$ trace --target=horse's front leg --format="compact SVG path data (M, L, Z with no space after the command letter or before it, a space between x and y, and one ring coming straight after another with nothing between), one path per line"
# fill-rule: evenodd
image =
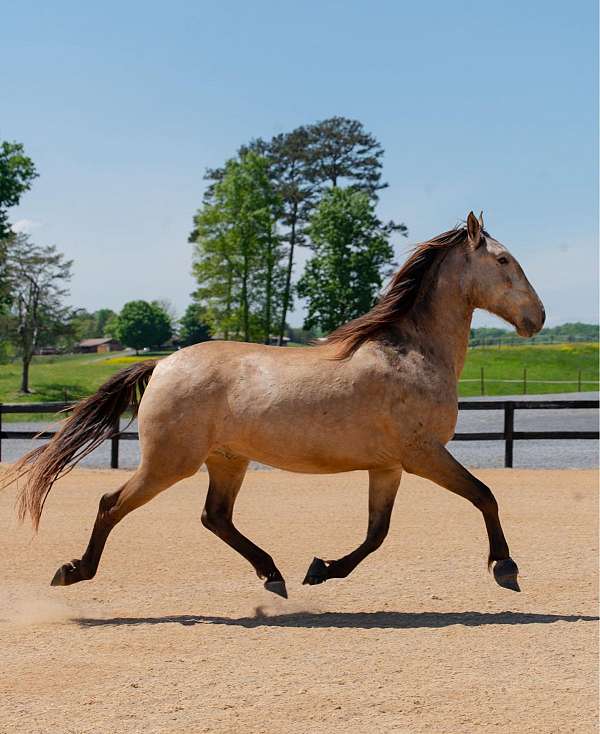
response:
M303 583L311 585L318 584L332 578L343 578L349 575L367 556L380 547L388 532L390 519L402 472L401 467L390 470L369 470L369 514L367 534L365 541L352 552L340 559L331 561L324 561L318 558L314 559L309 568Z
M405 470L430 480L471 502L483 515L489 541L489 549L488 566L494 565L493 571L495 580L500 586L515 591L520 591L517 579L518 567L510 557L509 550L499 518L497 501L489 488L472 474L455 459L443 445L434 444L412 454L409 461L405 463Z

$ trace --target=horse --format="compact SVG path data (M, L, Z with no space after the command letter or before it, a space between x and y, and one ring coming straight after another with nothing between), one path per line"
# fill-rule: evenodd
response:
M541 329L546 318L543 305L515 257L484 229L483 218L469 213L466 222L417 246L370 311L336 329L323 343L294 349L228 341L210 341L184 348L161 360L139 362L113 375L95 394L79 402L51 440L29 452L10 469L3 486L24 477L17 501L21 521L29 514L37 531L45 501L55 481L115 432L119 418L128 408L137 416L142 457L136 472L119 488L102 496L88 546L81 557L59 567L50 584L63 587L95 576L109 533L124 517L182 479L194 475L205 463L210 482L200 522L249 561L267 590L287 598L286 581L268 553L242 534L233 523L234 505L251 459L286 471L319 474L364 470L368 471L368 524L365 541L345 556L335 560L312 559L303 583L312 585L347 576L384 542L403 471L420 476L470 501L482 514L489 542L488 566L499 586L519 592L517 564L511 559L493 492L451 455L445 446L454 434L458 411L457 385L465 360L474 308L485 309L513 325L519 335L529 337Z

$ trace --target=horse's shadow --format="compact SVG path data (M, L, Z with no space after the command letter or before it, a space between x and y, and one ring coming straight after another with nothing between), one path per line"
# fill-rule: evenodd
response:
M312 628L395 629L442 628L453 625L473 626L500 625L545 624L560 622L593 622L600 620L598 616L546 614L506 611L504 612L478 612L474 611L452 612L407 612L389 611L367 612L325 612L321 613L307 612L267 615L260 607L255 610L255 615L240 618L202 615L181 615L150 617L81 618L73 620L82 627L178 624L186 626L203 625L222 625L248 628L267 627Z

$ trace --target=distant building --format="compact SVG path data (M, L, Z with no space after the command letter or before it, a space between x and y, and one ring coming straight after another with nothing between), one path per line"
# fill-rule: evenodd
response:
M56 355L60 354L60 350L54 346L43 346L36 349L35 354L40 355Z
M270 335L269 338L269 344L273 346L279 346L279 338L278 336ZM281 347L282 346L287 346L287 345L290 341L289 337L283 335Z
M105 353L122 350L123 346L119 341L113 338L108 337L106 338L95 338L85 339L79 342L75 347L74 351L80 353Z

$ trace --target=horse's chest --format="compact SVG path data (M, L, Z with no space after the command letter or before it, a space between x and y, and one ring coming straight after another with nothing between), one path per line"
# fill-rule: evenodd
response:
M451 396L446 400L424 395L419 396L411 395L399 399L392 407L390 417L397 439L403 443L409 442L435 439L445 444L453 436L458 413L456 400Z

